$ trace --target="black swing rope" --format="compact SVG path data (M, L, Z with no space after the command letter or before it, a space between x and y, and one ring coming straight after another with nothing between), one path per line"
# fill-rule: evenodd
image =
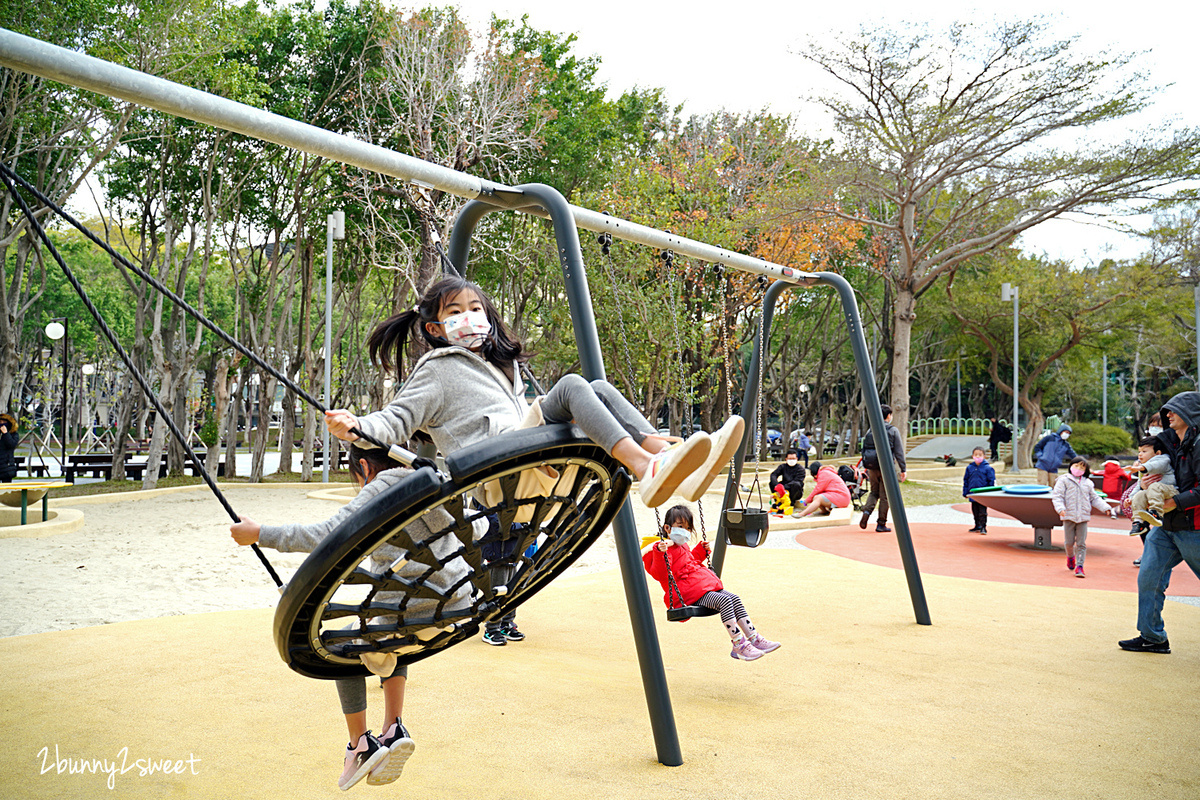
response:
M134 265L58 205L21 177L6 164L0 162L0 179L17 202L31 227L46 246L102 331L136 380L145 395L200 472L202 478L236 524L240 519L169 414L165 411L146 378L139 371L78 280L59 253L13 183L17 182L47 207L54 211L124 267L140 277L257 366L277 379L285 386L322 413L327 410L321 402L263 360L151 275ZM389 446L366 434L357 427L351 431L372 445L399 456L415 468L432 465L431 461L421 458L397 446ZM283 583L256 543L252 548L277 586L282 590Z

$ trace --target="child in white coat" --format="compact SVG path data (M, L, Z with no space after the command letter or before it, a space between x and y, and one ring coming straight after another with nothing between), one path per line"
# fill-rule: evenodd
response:
M1090 468L1086 459L1079 455L1070 461L1068 474L1056 481L1051 493L1054 508L1063 521L1064 535L1064 546L1068 554L1067 569L1074 570L1076 577L1085 578L1084 563L1086 553L1087 526L1093 507L1116 518L1116 510L1108 506L1098 495L1090 478Z

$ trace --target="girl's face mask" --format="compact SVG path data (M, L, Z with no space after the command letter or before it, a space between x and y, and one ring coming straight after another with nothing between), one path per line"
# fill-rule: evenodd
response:
M974 463L978 465L984 461L984 457L981 455L975 455L972 457Z
M672 542L685 547L690 541L691 537L691 532L686 529L678 527L672 527L669 532L669 537Z
M1071 474L1076 477L1082 477L1084 474L1084 467L1077 465L1071 467L1070 470Z
M1151 426L1147 429L1150 436L1156 436L1161 433L1162 433L1163 429L1158 426Z
M484 311L474 310L447 317L443 322L446 338L453 345L461 346L469 349L473 349L483 344L491 331L491 326Z

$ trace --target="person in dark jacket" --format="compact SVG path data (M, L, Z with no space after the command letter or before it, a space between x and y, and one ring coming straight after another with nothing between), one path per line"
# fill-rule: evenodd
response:
M1057 433L1048 434L1038 441L1032 454L1040 483L1053 488L1058 476L1058 471L1065 460L1074 459L1077 455L1068 442L1072 429L1070 425L1063 423L1058 428Z
M17 472L17 466L14 456L15 450L20 440L16 432L17 425L15 419L7 414L0 414L0 482L11 483Z
M998 448L1000 443L1012 441L1013 437L1012 431L994 416L991 420L992 428L988 440L991 452L991 461L995 462L999 460L999 455Z
M804 495L804 485L806 473L806 467L799 464L797 449L789 449L785 456L785 462L779 465L771 474L769 480L769 486L773 488L781 485L788 493L792 506L797 508Z
M971 490L995 485L995 470L984 458L984 450L980 445L973 449L972 462L967 464L964 474L963 496L969 499L974 519L974 527L968 532L986 534L987 512L987 507L971 498Z
M890 532L887 522L889 503L883 487L883 479L872 433L869 428L864 437L862 463L870 482L870 493L863 507L863 512L859 522L860 528L866 529L871 514L878 503L879 509L875 531L880 532ZM886 426L885 431L891 452L889 455L895 460L899 470L899 481L904 481L906 477L906 459L902 440L898 429L891 424L893 413L891 407L885 404L881 406Z
M1152 528L1147 535L1138 576L1138 637L1118 642L1122 649L1135 652L1170 653L1170 647L1162 616L1166 590L1174 567L1184 561L1200 578L1200 393L1191 391L1178 394L1165 403L1159 417L1166 421L1173 436L1166 437L1166 430L1160 435L1167 441L1174 440L1171 458L1179 493L1164 502L1163 525Z

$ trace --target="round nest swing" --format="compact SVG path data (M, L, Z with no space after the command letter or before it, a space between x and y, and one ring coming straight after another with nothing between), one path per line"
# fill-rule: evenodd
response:
M355 517L341 524L306 558L285 589L276 610L274 629L278 652L292 669L311 678L332 679L370 674L359 655L394 653L401 665L418 661L474 636L486 620L498 618L525 601L569 567L608 527L628 495L631 479L619 463L574 426L564 424L512 431L446 457L448 478L428 467L416 470L366 504ZM492 586L490 567L512 566L513 576L506 586ZM530 492L529 472L540 470L540 490ZM484 552L512 554L487 561Z

